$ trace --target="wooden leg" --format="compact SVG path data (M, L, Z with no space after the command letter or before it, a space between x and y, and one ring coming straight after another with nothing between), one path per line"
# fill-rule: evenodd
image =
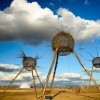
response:
M37 71L35 67L34 69L35 71L40 83L41 83L42 88L44 88L44 87L41 81Z
M12 81L10 83L4 91L3 93L5 93L7 90L15 80L23 70L25 68L22 68Z
M57 56L55 66L53 75L51 84L50 88L50 92L51 90L53 85L56 72L58 63L58 59L59 55L57 53Z
M85 68L80 59L75 51L73 51L74 56L75 56L80 64L84 70L94 83L96 85L99 90L100 90L100 89L98 85L94 79L91 75L89 71Z
M91 76L92 76L93 71L93 67L92 65ZM89 87L91 82L91 77L90 76Z
M32 76L34 85L35 95L37 100L38 100L36 87L34 74L32 70Z
M42 96L42 100L44 100L45 96L45 92L47 87L50 76L52 69L54 65L55 59L56 61L57 54L57 50L56 48L54 55L54 57L53 57L51 65L46 79L46 83L44 88Z

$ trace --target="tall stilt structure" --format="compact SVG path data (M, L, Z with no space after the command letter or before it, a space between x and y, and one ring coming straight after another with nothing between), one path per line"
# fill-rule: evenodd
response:
M1 98L7 90L16 79L21 73L23 70L24 69L25 69L30 72L32 73L32 78L33 80L35 93L36 99L38 99L37 94L36 85L35 81L35 77L33 71L35 71L37 77L43 89L43 85L41 81L37 71L36 68L37 64L37 60L38 58L37 57L33 58L34 57L28 57L23 53L21 57L20 58L24 59L22 60L23 66L23 67L15 77L10 83L4 91L2 95L1 94Z
M82 63L79 57L75 51L74 50L74 38L69 33L63 32L62 31L60 32L53 37L52 42L52 48L54 52L54 54L51 65L50 64L50 68L47 75L46 79L46 83L44 88L43 91L41 100L45 100L45 93L48 86L48 84L50 77L53 67L54 67L54 72L52 78L51 84L50 87L50 91L51 91L53 84L55 76L58 63L58 60L59 56L65 56L71 54L69 53L73 53L76 58L81 66L82 66L83 69L86 73L91 79L98 88L99 88L96 82L89 71L88 71ZM55 64L55 68L54 66Z
M94 68L100 68L100 56L99 58L97 54L97 57L94 57L92 61L92 65L91 76L94 76L92 75L93 73ZM91 77L90 79L89 86L91 82ZM100 88L99 89L100 91Z

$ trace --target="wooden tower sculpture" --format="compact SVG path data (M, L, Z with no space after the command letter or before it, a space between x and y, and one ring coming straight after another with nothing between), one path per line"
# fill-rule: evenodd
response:
M28 57L23 53L21 57L20 58L24 59L22 61L23 67L15 77L10 83L4 91L3 93L5 93L7 90L15 80L21 73L23 70L23 69L27 69L26 70L31 72L32 74L32 75L34 86L36 99L38 99L37 94L36 85L35 81L35 77L33 72L34 70L40 83L43 89L43 85L38 74L37 69L36 71L37 61L38 57L36 56L35 58L31 57Z
M93 57L92 55L93 59L92 62L92 66L91 75L92 76L94 68L100 68L100 56L99 58L97 54L97 57ZM90 78L89 84L90 86L91 80L91 76Z
M60 31L62 32L60 32L54 36L51 43L52 43L52 48L54 52L54 54L51 65L50 64L50 69L49 70L46 78L46 82L42 95L42 100L46 99L45 98L45 96L46 88L47 88L50 77L53 67L54 67L54 70L51 83L50 88L50 92L51 90L51 89L53 85L54 80L56 72L58 61L59 56L65 56L71 54L69 53L73 53L76 58L82 67L83 69L95 84L98 88L98 86L96 82L92 76L91 75L91 74L85 67L81 61L79 57L75 51L74 50L74 40L73 36L68 33L64 32ZM94 61L93 62L95 65ZM54 66L55 64L55 68Z

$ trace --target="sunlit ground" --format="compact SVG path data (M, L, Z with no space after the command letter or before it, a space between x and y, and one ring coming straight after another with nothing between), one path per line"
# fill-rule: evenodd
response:
M58 87L60 88L53 88L51 93L51 96L55 97L52 99L54 100L100 100L100 91L95 87L81 87L81 89L80 93L77 93L77 89L76 87L66 88L62 88ZM6 93L3 94L4 88L1 88L0 91L0 95L2 95L0 98L0 100L36 100L34 89L35 88L27 89L20 89L12 88L8 89ZM42 93L42 90L41 89L37 89L38 98L39 97L40 97ZM49 90L48 88L47 91ZM57 94L58 92L58 96Z

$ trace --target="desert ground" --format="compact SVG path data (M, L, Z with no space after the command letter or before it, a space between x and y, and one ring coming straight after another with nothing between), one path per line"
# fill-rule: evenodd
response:
M100 91L95 87L81 87L81 91L79 92L77 92L77 88L75 87L71 87L73 88L52 88L51 94L50 95L54 98L51 100L100 100ZM0 89L0 100L37 100L35 96L34 88L28 89L12 88L10 88L4 93L3 94L4 88L5 87L1 88ZM37 92L39 98L42 94L42 89L39 89L38 87ZM49 89L47 89L47 93L46 94L48 93ZM50 99L46 99L44 100L48 100Z

